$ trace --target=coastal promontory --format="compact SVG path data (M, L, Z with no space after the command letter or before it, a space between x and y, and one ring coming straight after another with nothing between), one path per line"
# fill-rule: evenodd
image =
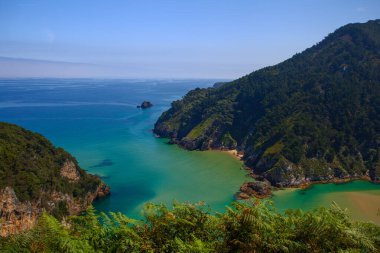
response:
M75 158L61 148L56 148L51 142L41 135L12 124L0 123L0 236L5 236L32 228L43 211L49 213L60 219L66 216L82 213L95 199L108 195L110 191L109 187L96 176L87 173L80 168Z
M182 99L173 102L170 109L163 113L154 126L154 132L161 137L171 138L171 142L190 150L224 149L237 149L254 174L276 186L299 186L313 182L343 180L362 178L378 181L380 176L380 20L373 20L366 23L356 23L343 26L312 47L279 64L258 70L231 82L215 85L211 88L198 88L190 91Z

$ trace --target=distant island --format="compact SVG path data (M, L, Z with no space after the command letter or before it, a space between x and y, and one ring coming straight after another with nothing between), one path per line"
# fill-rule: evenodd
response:
M140 104L142 105L138 105L137 108L146 109L151 107L154 105L149 101L144 101Z
M32 228L42 214L46 212L59 219L70 215L81 214L95 199L103 197L110 193L110 189L99 177L87 173L80 168L75 158L61 148L54 147L52 143L41 135L12 124L0 122L0 228L0 236L5 236Z
M380 23L380 19L364 23L348 24L338 29L314 46L277 65L264 68L231 82L215 84L212 88L190 90L183 99L172 102L172 107L161 115L154 127L154 133L162 137L171 138L171 143L175 143L188 150L206 150L211 149L236 150L258 180L267 180L274 186L284 187L308 185L313 182L334 182L361 178L379 182L380 176ZM257 187L257 185L244 185L244 189Z

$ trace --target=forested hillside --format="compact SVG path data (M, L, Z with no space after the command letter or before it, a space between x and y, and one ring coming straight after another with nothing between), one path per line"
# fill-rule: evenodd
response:
M380 174L380 19L364 23L349 24L338 29L319 43L308 49L277 65L261 69L234 81L211 88L192 90L180 100L173 102L171 108L162 114L155 125L154 132L162 137L168 137L174 142L188 149L237 149L244 153L244 160L254 173L268 179L272 184L286 186L336 178L348 178L368 176L373 180L379 180Z
M68 153L61 148L54 147L52 143L42 136L12 124L4 123L0 122L0 235L6 235L10 233L14 233L32 227L39 215L46 211L58 218L83 211L97 196L108 194L108 187L96 176L87 173L79 167L77 161Z

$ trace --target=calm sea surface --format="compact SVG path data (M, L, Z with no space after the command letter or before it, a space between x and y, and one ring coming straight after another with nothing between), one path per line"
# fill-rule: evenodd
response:
M112 188L111 197L95 203L96 209L103 211L120 211L134 217L139 217L139 211L145 202L151 202L171 204L174 200L195 202L204 201L216 210L223 211L226 205L230 204L241 183L247 180L240 161L225 153L212 151L202 152L183 150L174 145L168 145L167 140L155 138L151 131L154 123L162 112L170 107L171 101L179 99L188 91L194 88L211 86L216 80L111 80L89 79L1 79L0 84L0 121L15 123L31 130L39 132L51 140L56 145L64 148L75 156L83 168L102 177ZM380 205L380 186L365 182L355 182L349 184L337 185L317 185L306 191L280 191L273 199L279 209L294 208L310 209L322 205L329 205L333 200L351 209L356 218L376 220L376 212ZM155 105L151 108L144 111L135 107L144 100L149 100ZM374 204L364 206L359 200L368 197Z

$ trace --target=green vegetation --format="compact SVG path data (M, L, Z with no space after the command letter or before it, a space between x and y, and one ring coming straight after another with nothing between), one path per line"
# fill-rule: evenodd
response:
M334 177L357 177L369 174L374 181L380 179L380 57L380 19L361 24L350 24L340 28L316 45L277 65L261 69L234 81L210 88L190 91L182 100L174 101L171 108L162 114L156 123L154 131L161 136L169 138L188 149L196 149L221 148L225 146L227 136L231 136L230 140L236 140L237 149L243 151L246 164L254 169L255 173L263 176L276 185L291 185L310 180L314 181L330 179ZM209 118L213 118L213 124L208 127L197 127ZM187 139L188 134L193 135L195 130L197 138L192 140ZM317 164L319 168L310 168L309 164Z
M223 147L226 147L231 149L236 148L237 142L233 138L229 132L225 133L221 140Z
M380 227L368 222L353 222L345 211L333 204L329 209L322 208L309 212L305 212L298 210L290 210L283 214L278 213L269 202L249 204L236 203L223 214L218 213L214 215L210 214L210 210L201 204L176 204L170 209L163 205L146 204L144 211L144 221L133 220L120 213L98 214L90 207L84 216L70 217L65 223L61 223L47 213L41 216L37 225L34 229L20 234L0 239L0 252L153 252L186 252L190 253L199 252L246 252L266 252L378 252L380 248Z
M276 143L270 147L266 149L263 155L263 156L267 156L277 154L282 151L283 147L284 149L284 144L280 143L282 142L278 142Z
M214 118L208 118L196 126L187 134L186 138L192 139L196 139L197 138L207 130L212 124L214 120L212 119Z
M75 159L68 153L61 148L55 148L50 141L39 134L26 130L16 125L0 122L0 190L8 186L12 187L20 201L41 201L42 207L48 208L49 195L53 192L58 192L68 194L73 197L84 197L90 192L94 193L101 182L98 177L88 174L79 167ZM80 176L79 180L75 182L71 182L66 178L60 175L61 169L65 161L73 161ZM66 202L60 202L57 206L56 210L51 211L58 217L67 212Z

